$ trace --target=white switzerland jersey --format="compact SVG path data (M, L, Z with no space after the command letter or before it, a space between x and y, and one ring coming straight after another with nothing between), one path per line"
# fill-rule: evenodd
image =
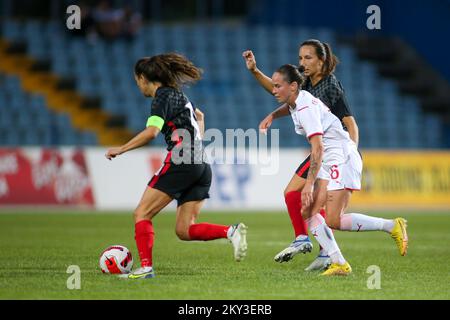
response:
M307 137L308 139L315 135L322 135L324 149L323 164L336 163L341 163L345 162L348 156L350 149L356 149L356 145L350 138L348 133L343 128L341 122L329 109L322 101L316 98L306 91L301 90L295 102L295 108L289 108L295 127L296 133Z

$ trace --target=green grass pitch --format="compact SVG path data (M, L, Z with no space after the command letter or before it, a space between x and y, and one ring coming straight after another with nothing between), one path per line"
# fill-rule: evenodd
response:
M178 240L174 233L175 215L170 212L162 212L154 220L155 230L154 265L157 278L142 280L126 280L101 273L98 264L99 255L105 247L114 244L126 245L132 252L136 267L139 261L134 241L134 227L131 214L74 212L48 213L0 213L0 299L351 299L450 299L450 265L450 213L419 213L401 214L407 219L410 242L408 254L404 258L399 255L394 242L389 235L381 232L352 233L335 231L335 235L343 253L354 269L349 277L320 277L318 273L307 273L302 270L314 259L319 247L314 240L314 253L296 256L292 262L280 264L273 261L273 256L291 242L293 236L288 215L282 212L262 213L209 213L201 215L199 221L226 224L242 221L249 226L248 237L249 251L245 261L238 263L232 260L232 246L224 239L207 242L185 242ZM81 290L68 290L66 283L69 275L66 271L69 265L78 265L81 270ZM372 273L367 273L367 268L372 265L379 266L381 273L381 289L368 289L367 282ZM391 218L397 215L377 212L373 214Z

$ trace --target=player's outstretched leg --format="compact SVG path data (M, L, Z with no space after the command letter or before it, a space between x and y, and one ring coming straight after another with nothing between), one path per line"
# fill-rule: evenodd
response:
M239 262L245 258L247 251L247 240L246 242L247 227L242 222L231 226L219 225L204 223L196 223L198 224L193 224L188 227L188 237L181 236L181 235L178 231L177 234L181 240L190 241L209 241L217 239L229 239L233 248L234 259Z
M191 201L184 203L178 207L177 211L176 234L181 240L190 241L209 241L217 239L229 239L233 247L233 253L235 261L241 261L245 258L247 251L247 239L246 241L247 227L242 222L231 226L221 225L206 223L194 223L199 214L204 200L199 201Z
M397 246L401 256L405 256L407 252L408 242L408 236L406 230L407 226L407 222L404 218L388 219L379 218L357 213L348 213L341 216L338 226L331 226L334 227L339 227L340 230L347 231L354 231L358 232L367 231L383 231L390 234Z
M329 227L340 230L345 231L361 232L366 231L383 231L391 235L391 236L395 241L401 256L406 255L408 244L408 236L406 230L407 227L406 220L402 218L390 219L385 219L358 213L347 213L343 214L351 197L351 191L347 190L335 190L333 191L328 191L334 201L327 203L327 210L330 214L327 217L326 221Z

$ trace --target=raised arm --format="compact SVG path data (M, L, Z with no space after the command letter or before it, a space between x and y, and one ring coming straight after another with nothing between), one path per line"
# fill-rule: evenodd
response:
M125 144L119 147L110 148L105 155L107 159L111 160L117 156L122 154L128 151L141 147L145 145L156 137L161 130L156 126L150 125Z
M271 78L267 76L258 69L256 65L256 60L254 55L252 51L248 50L243 52L243 56L245 60L247 68L253 75L261 86L267 91L271 94L272 94L273 84Z

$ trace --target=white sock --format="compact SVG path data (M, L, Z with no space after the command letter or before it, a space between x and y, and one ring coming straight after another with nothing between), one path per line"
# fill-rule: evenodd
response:
M233 226L230 226L227 231L227 237L229 240L231 236L233 231Z
M394 221L381 218L373 217L357 213L349 213L341 215L340 224L340 230L347 231L384 231L390 233L395 225Z
M307 236L309 235L303 235L302 234L298 235L295 239L296 240L303 240L309 237Z
M331 259L332 263L344 264L347 262L342 255L331 230L326 224L324 218L319 214L315 214L315 215L306 220L310 231L325 251L327 252Z

